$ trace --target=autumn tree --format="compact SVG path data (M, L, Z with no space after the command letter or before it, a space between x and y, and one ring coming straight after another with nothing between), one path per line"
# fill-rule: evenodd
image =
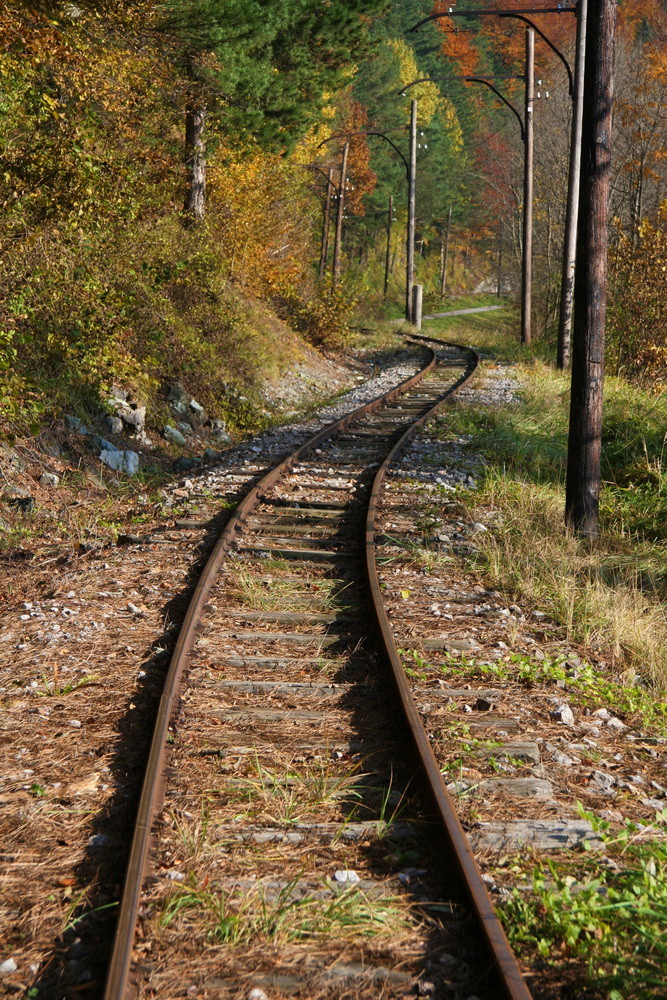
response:
M326 93L339 88L352 76L354 61L368 49L367 18L383 6L383 0L333 0L325 5L313 0L295 4L289 0L237 0L233 5L223 0L165 0L164 30L182 41L191 88L186 121L186 161L188 168L186 210L196 218L204 217L205 163L204 128L211 104L222 119L226 131L242 143L244 136L256 138L265 149L289 150L301 135L319 119Z
M609 312L608 353L612 372L648 381L651 385L664 384L667 373L667 204L665 201L654 223L643 219L636 233L628 232L619 234L611 259L611 303Z

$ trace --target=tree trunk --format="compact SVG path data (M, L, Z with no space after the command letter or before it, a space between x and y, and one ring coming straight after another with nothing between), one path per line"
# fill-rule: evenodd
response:
M207 111L204 105L193 101L188 107L186 111L185 144L185 158L187 173L186 191L184 205L184 212L186 224L192 224L203 221L205 214L206 178L206 150L204 137Z
M611 141L614 47L616 0L590 0L587 32L580 192L574 299L574 316L572 350L572 380L566 485L566 522L579 536L597 538L601 465L602 404L606 300L608 221L611 169Z

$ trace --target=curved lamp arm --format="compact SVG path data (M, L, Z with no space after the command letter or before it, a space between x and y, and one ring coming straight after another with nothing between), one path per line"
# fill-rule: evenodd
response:
M563 54L541 29L531 20L522 14L508 11L498 16L517 19L523 21L532 28L558 57L565 67L568 77L568 92L572 98L574 91L574 84L572 71L569 62Z
M519 124L522 141L525 141L525 130L523 121L518 111L491 82L483 78L473 77L464 77L464 82L476 82L484 85L494 92L499 99L511 110L516 117Z
M333 135L321 142L317 148L318 148L335 139L348 139L352 137L362 135L370 137L375 136L382 138L389 143L402 160L406 170L406 174L409 182L410 172L409 164L405 156L392 140L385 134L388 131L405 131L406 126L397 126L397 127L381 131L371 130L362 130L348 133L344 133Z
M501 9L459 10L454 7L448 11L432 14L422 19L410 28L408 32L415 32L425 24L438 19L456 16L464 16L469 17L490 15L507 16L509 11ZM560 3L556 6L525 8L520 12L524 14L565 13L577 13L577 4Z
M398 92L399 96L404 96L407 90L418 84L426 82L452 82L452 76L444 77L437 76L433 77L420 78L413 81L406 85ZM511 74L511 75L496 77L496 79L501 79L522 80L525 78L523 74ZM443 98L449 95L442 94Z
M303 169L310 169L315 170L322 174L325 179L334 189L339 194L339 187L328 174L321 168L315 164L303 164Z
M450 82L452 77L427 77L417 79L404 86L399 92L399 96L403 96L408 89L421 83L430 82Z
M410 166L405 156L392 140L382 132L374 132L372 131L367 134L370 136L376 136L382 138L390 144L390 145L399 156L403 162L406 172L406 176L409 182L410 176Z

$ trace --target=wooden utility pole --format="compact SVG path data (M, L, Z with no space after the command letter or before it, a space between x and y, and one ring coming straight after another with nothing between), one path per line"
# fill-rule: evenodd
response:
M598 536L603 387L609 197L611 182L611 140L616 0L589 0L585 63L580 196L577 241L577 264L575 276L570 417L566 482L566 522L578 535L593 539Z
M416 208L416 163L417 141L417 100L412 99L411 104L410 135L408 190L408 213L406 263L406 304L405 315L408 322L412 322L412 289L414 282L415 214Z
M332 290L336 287L340 274L340 257L343 219L346 182L347 165L349 150L349 142L345 142L343 149L340 182L338 190L338 198L335 237L333 256L332 277Z
M577 0L577 26L574 87L567 200L560 298L557 358L557 368L564 369L569 365L574 291L574 282L580 181L585 59L587 8L587 0Z
M450 205L448 212L446 231L443 248L443 254L441 274L441 286L440 290L441 298L445 298L446 290L447 270L449 250L451 227L452 208Z
M383 297L386 298L388 293L388 288L391 260L391 238L393 218L393 194L389 199L389 203L387 225L387 235L386 252L385 267L384 284Z
M529 26L526 30L524 144L524 177L523 222L522 285L521 324L521 342L526 345L530 345L532 340L531 310L532 306L532 227L533 205L533 116L534 94L534 31Z
M500 298L502 294L502 258L503 250L502 229L499 227L498 236L498 245L497 268L497 287L496 294L497 298Z
M413 287L412 323L412 325L419 331L421 330L422 320L423 292L423 286L420 284L415 284Z
M331 195L333 188L332 176L333 174L333 168L329 167L327 170L327 179L326 194L323 223L319 272L320 281L322 281L325 275L329 246L330 213L331 205Z

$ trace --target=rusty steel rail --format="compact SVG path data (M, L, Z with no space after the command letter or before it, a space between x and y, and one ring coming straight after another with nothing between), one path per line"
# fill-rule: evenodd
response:
M459 876L464 882L492 966L500 996L508 1000L531 1000L531 995L484 883L464 830L458 817L455 804L447 789L412 695L383 602L375 558L376 519L380 492L389 468L399 457L418 431L440 408L448 399L471 379L479 363L479 355L471 348L463 348L469 351L471 359L466 372L436 403L429 411L413 423L394 446L378 470L372 486L365 529L366 569L380 636L389 660L395 685L412 738L428 781L428 787L444 830L448 855ZM461 346L430 337L414 335L412 339L437 343L441 346L461 348Z
M155 826L164 804L167 765L169 757L168 734L178 712L183 679L196 639L196 629L216 576L235 538L236 533L264 495L307 454L328 438L344 430L357 420L389 403L421 381L436 365L436 353L428 347L431 357L427 364L414 375L389 391L321 430L264 476L241 502L227 524L202 571L186 613L172 656L158 710L137 813L103 1000L127 1000L132 991L131 974L132 955L142 887L149 870L149 854Z

